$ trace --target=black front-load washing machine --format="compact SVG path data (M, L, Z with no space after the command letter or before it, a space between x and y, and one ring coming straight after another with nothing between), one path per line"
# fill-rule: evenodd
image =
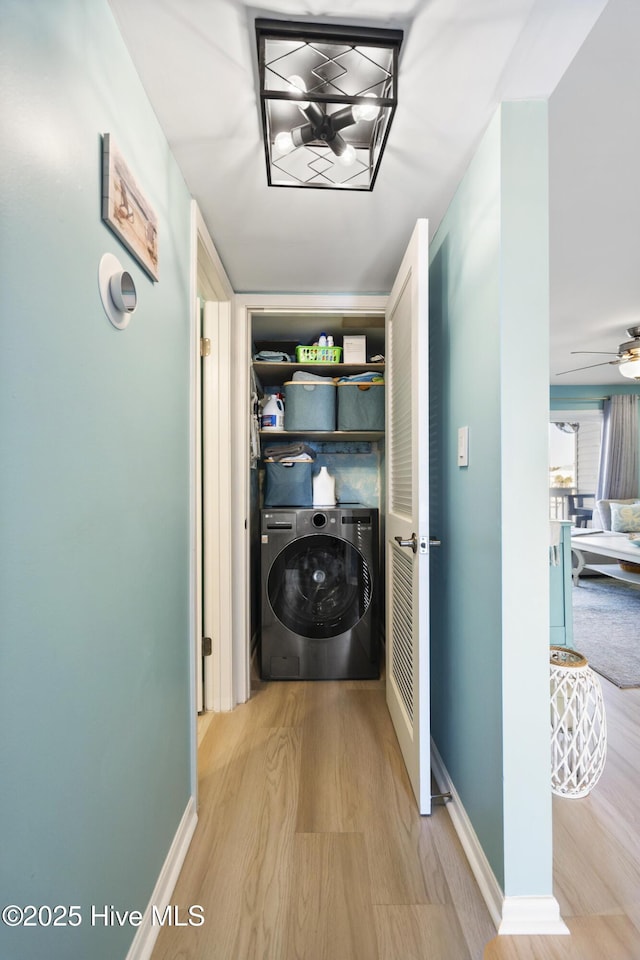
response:
M347 506L310 508L282 507L263 509L261 513L261 671L263 679L358 679L379 677L379 646L376 607L378 557L378 510L356 505Z

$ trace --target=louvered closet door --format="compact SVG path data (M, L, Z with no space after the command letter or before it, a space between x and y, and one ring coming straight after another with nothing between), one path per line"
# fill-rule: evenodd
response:
M420 812L431 813L430 770L429 637L428 422L428 221L420 220L417 224L391 293L387 310L387 497L386 530L387 620L386 628L387 658L386 686L387 701Z

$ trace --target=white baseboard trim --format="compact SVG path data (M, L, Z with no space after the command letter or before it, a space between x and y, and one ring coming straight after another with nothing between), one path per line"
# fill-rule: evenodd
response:
M433 740L431 746L431 756L432 770L441 793L451 792L452 800L445 804L468 861L497 931L502 921L502 905L504 896L464 807Z
M431 741L431 756L432 770L440 791L451 794L452 800L446 804L447 809L492 920L499 934L554 935L570 933L560 916L559 906L554 896L534 897L505 897L486 856L464 807L435 744Z
M551 896L539 897L504 897L502 909L502 919L498 931L499 935L569 935L570 931L560 916L559 906L555 897Z
M161 915L170 903L174 889L197 823L197 815L195 799L192 795L189 800L157 881L150 900L125 960L149 960L160 930L160 924L152 924L152 908L156 907Z

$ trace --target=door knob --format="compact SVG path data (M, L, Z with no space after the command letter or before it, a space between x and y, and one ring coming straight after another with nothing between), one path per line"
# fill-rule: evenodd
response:
M415 533L413 533L410 539L404 539L400 536L396 536L394 538L399 545L403 547L410 547L415 555L416 552L417 554L418 544L417 538Z

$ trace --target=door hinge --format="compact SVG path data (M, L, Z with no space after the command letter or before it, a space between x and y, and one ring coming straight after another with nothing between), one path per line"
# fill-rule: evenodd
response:
M208 338L201 338L200 343L200 353L201 357L206 357L211 355L211 340Z
M212 655L212 639L209 637L202 637L202 656L204 657Z

